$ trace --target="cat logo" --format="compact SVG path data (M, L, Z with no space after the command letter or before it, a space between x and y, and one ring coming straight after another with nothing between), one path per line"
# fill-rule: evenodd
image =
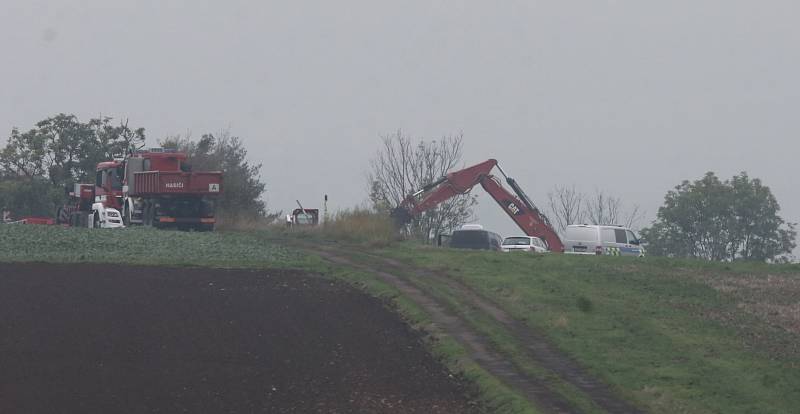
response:
M508 202L508 203L507 207L510 212L515 215L519 215L521 214L521 210L516 205L514 202Z
M219 184L215 183L211 183L213 184L209 184L209 192L219 193Z

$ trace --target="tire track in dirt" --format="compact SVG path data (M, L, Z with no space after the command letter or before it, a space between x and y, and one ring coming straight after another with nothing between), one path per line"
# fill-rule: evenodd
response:
M359 251L355 253L367 256L379 261L385 265L384 270L377 270L365 265L360 266L374 272L387 273L386 269L402 275L391 274L393 277L407 284L412 283L402 277L403 273L410 273L418 277L432 278L448 287L452 291L456 292L470 304L493 318L510 333L524 346L527 356L539 365L553 373L582 392L585 396L606 412L613 413L643 413L645 412L617 396L609 386L592 375L574 360L559 350L541 333L513 317L497 305L463 284L441 273L422 268L416 267L374 254ZM450 317L460 318L460 325L468 326L466 321L451 313ZM507 362L514 370L519 371L512 363ZM342 253L347 254L346 250L339 248ZM485 347L491 347L483 340ZM548 388L543 383L540 387ZM434 298L430 300L438 303ZM476 338L481 337L473 333ZM534 378L529 379L540 382Z
M529 357L542 367L556 374L562 379L580 390L597 405L609 413L645 413L614 394L610 387L590 374L574 360L557 349L542 333L535 330L526 324L512 317L502 309L467 286L445 275L425 269L412 267L394 260L368 254L371 257L380 260L391 268L401 271L405 269L420 277L434 278L484 312L492 316L495 320L509 331L525 348Z
M466 350L470 358L482 368L522 395L539 409L548 413L580 413L581 411L566 400L542 381L522 372L502 355L492 349L491 345L461 317L452 311L438 299L426 293L404 277L361 263L357 263L350 259L348 254L328 247L317 246L316 253L333 263L370 272L397 289L427 312L435 325L444 333L458 341Z

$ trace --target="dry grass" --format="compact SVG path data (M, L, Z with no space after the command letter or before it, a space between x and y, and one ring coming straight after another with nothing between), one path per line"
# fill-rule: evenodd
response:
M386 215L374 212L367 209L355 208L340 211L336 213L326 222L321 226L309 227L295 227L288 231L283 227L281 231L289 233L295 236L306 237L320 237L340 241L364 243L374 247L382 247L387 246L397 239L397 232L390 218Z
M355 208L351 210L345 210L337 212L330 221L323 226L323 233L328 237L336 239L366 242L372 245L379 246L386 246L396 239L397 233L389 216L364 209Z
M274 226L275 218L273 217L254 216L251 214L223 214L217 217L217 223L215 227L216 230L225 231L241 231L264 230L268 230Z
M764 275L748 274L742 275L718 274L705 275L704 280L711 286L722 293L734 297L738 302L738 308L757 317L771 325L780 327L795 334L800 334L800 304L797 300L800 295L800 278L797 274L781 275L770 274Z

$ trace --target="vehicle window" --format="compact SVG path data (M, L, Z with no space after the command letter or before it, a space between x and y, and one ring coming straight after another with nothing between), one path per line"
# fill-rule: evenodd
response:
M534 238L530 240L532 245L540 247L545 248L544 243L541 239L538 238Z
M122 189L122 185L125 179L125 168L124 166L120 166L115 169L115 177L119 184L118 185L120 190Z
M585 241L597 241L597 232L596 228L592 227L568 227L566 233L566 240Z
M97 171L96 174L96 186L98 187L102 187L103 185L103 171Z
M462 231L455 231L452 236L452 242L486 242L488 237L488 233L484 231L475 231L466 230Z
M631 243L637 240L639 240L638 239L634 233L632 231L628 230L629 231L626 231L628 238L628 243Z
M486 249L490 248L489 235L487 231L468 230L454 231L450 240L450 247L461 248Z
M602 230L601 228L601 233L602 241L614 243L617 242L617 237L615 233L615 229L607 228L603 228Z
M309 225L313 224L313 216L309 214L298 214L295 219L295 223L301 225Z
M114 190L122 190L122 183L121 176L118 169L110 169L108 170L108 174L111 184L111 188Z
M627 243L627 238L626 231L623 229L614 229L615 234L616 238L616 243L628 244Z
M510 238L506 238L503 242L503 245L528 245L531 243L531 239L527 237L508 237Z

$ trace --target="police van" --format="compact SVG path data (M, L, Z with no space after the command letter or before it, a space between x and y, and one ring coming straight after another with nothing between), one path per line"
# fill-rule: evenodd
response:
M640 240L631 229L616 225L599 225L577 224L567 226L564 239L565 253L570 254L597 255L634 256L641 257L645 256L645 250Z

